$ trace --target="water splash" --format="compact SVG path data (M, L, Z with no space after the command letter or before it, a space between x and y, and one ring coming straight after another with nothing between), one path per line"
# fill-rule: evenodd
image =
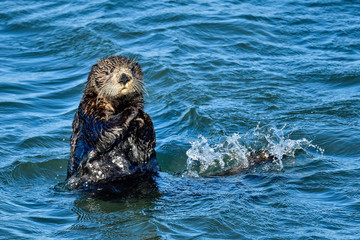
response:
M253 165L251 158L253 153L260 151L275 157L264 170L283 170L283 160L284 156L294 158L297 151L303 151L307 154L307 149L312 148L323 154L324 150L313 144L311 141L304 138L296 140L289 139L291 134L285 135L284 133L285 125L280 129L274 126L267 125L260 127L260 123L256 128L251 130L244 134L235 133L229 136L222 137L217 144L211 144L206 137L199 135L197 140L191 142L191 148L186 153L188 157L187 162L187 168L183 175L196 177L200 176L219 175L235 168L237 173L248 169Z

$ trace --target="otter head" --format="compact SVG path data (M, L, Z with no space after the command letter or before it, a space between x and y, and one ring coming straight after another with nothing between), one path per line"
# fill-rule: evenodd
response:
M113 56L99 60L93 67L89 75L86 89L97 96L98 99L103 98L110 102L127 102L137 98L142 98L143 92L145 91L142 79L143 75L141 68L134 60L121 56Z

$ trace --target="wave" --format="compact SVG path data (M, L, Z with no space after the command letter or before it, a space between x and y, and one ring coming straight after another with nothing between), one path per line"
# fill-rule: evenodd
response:
M0 168L0 182L4 186L10 186L39 185L44 184L44 182L48 183L55 184L65 179L67 159L63 158L54 158L49 160L37 162L32 161L28 161L24 162L16 161L9 165L4 167ZM41 156L34 156L34 158L41 158Z
M206 137L199 135L197 140L190 142L191 146L186 153L187 157L187 167L183 175L195 177L217 175L222 175L232 169L236 169L237 173L248 169L253 166L250 158L256 153L263 153L273 157L271 161L262 169L268 171L272 170L281 171L284 169L284 158L295 158L296 153L300 151L308 153L307 149L313 149L317 152L320 152L322 157L325 150L311 143L313 142L305 138L294 140L290 138L291 133L287 135L284 134L285 125L279 129L275 126L270 125L260 126L260 124L253 129L244 134L236 133L220 138L219 143L211 144Z

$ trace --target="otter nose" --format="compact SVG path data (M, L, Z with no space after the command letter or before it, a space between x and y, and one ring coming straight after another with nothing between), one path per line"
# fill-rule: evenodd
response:
M119 83L125 84L130 81L130 78L127 74L123 73L122 73L119 80Z

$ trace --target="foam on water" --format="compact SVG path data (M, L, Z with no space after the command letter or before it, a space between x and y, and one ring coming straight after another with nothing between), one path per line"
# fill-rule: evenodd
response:
M235 167L240 171L248 169L251 165L249 158L253 152L260 151L267 152L275 157L271 164L263 168L263 170L275 170L280 171L284 169L283 162L284 156L294 158L297 151L302 151L308 154L307 149L312 148L323 155L324 150L314 144L309 140L305 138L295 140L290 138L291 133L287 135L284 134L285 125L280 129L275 126L268 125L262 126L260 125L244 134L236 133L220 138L219 143L211 144L206 137L199 135L197 140L191 142L191 148L187 150L187 167L184 176L191 176L196 177L200 176L215 175Z

